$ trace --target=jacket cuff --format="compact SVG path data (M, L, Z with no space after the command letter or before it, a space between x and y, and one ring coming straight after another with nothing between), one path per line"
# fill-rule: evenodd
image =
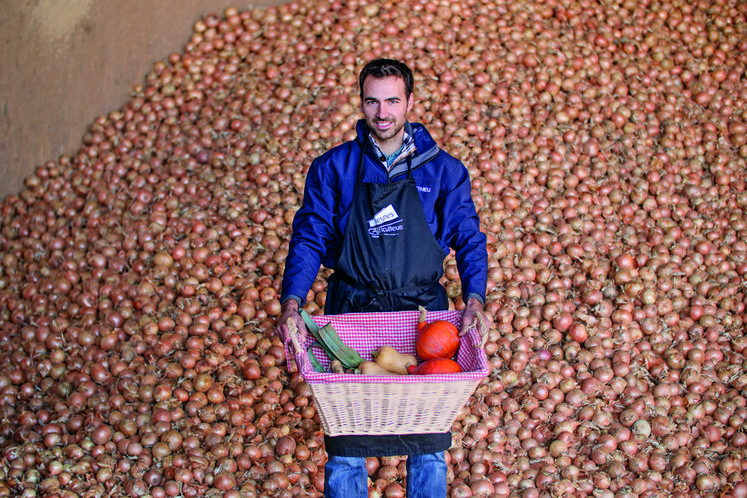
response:
M465 304L470 298L474 298L477 299L484 307L485 303L485 299L482 295L475 293L469 293L464 296L464 298Z
M304 304L304 300L298 296L294 295L288 295L281 300L281 305L283 304L289 300L295 300L298 304L300 309Z

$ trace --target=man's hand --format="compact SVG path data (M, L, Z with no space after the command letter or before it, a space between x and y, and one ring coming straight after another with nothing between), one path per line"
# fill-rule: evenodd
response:
M470 298L467 302L462 317L462 323L459 335L462 336L474 325L477 329L481 339L480 346L485 344L490 328L489 320L487 316L484 312L484 306L480 301L474 298Z
M277 321L277 325L275 331L279 338L284 343L289 339L288 320L291 320L297 326L300 341L303 342L306 336L307 330L303 319L300 314L298 302L293 299L289 299L284 302L281 309L281 313Z

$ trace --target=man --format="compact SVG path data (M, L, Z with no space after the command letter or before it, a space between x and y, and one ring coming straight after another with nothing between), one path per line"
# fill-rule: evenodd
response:
M324 314L412 310L422 306L430 310L448 310L448 297L441 283L444 261L451 247L455 252L465 302L461 333L476 324L484 336L488 327L483 313L487 279L486 236L480 231L479 220L471 195L471 183L465 166L459 161L440 149L422 124L408 122L407 115L413 106L413 74L406 64L388 58L368 62L359 75L363 119L357 123L357 139L335 147L313 161L306 180L303 202L293 221L293 232L286 261L281 296L282 310L276 331L282 340L287 340L287 319L293 320L301 332L307 330L298 312L322 264L335 270L329 279ZM325 497L368 497L365 456L407 455L407 497L446 497L446 466L443 453L451 446L451 433L438 434L324 437L329 460L325 468Z

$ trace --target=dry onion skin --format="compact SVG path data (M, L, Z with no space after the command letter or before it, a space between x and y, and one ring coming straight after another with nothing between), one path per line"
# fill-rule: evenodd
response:
M315 155L351 137L358 114L357 72L365 62L380 55L405 60L417 73L414 119L426 123L443 148L464 161L471 173L475 200L489 243L489 313L495 323L486 346L492 370L455 421L453 447L447 452L449 496L747 497L745 328L747 103L747 4L733 0L689 2L396 1L378 3L316 0L244 11L234 8L199 19L183 51L156 63L125 106L95 120L76 154L47 162L26 179L24 190L3 200L0 211L0 497L11 496L322 496L324 455L321 429L308 387L289 366L272 329L292 217L299 204L306 168ZM405 459L368 458L370 496L403 496ZM444 281L457 309L462 306L455 263L449 258ZM322 274L308 295L308 311L319 313L325 297Z

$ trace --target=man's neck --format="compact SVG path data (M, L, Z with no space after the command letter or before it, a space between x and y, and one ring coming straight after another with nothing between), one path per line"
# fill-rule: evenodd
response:
M391 138L393 139L388 140L384 143L376 142L378 146L384 154L388 157L395 153L401 149L404 142L403 135L396 137Z

